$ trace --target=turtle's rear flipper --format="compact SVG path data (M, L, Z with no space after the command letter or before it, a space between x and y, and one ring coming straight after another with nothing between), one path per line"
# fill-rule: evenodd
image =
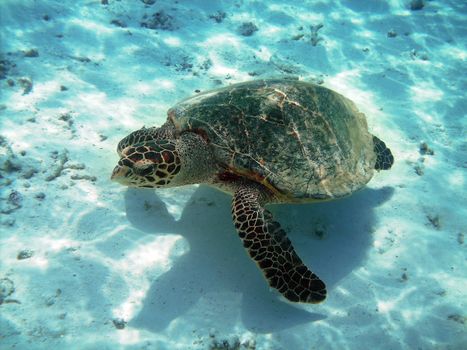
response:
M385 143L375 136L373 136L374 150L377 156L375 167L376 170L386 170L390 169L393 164L394 160L394 158L389 148L387 147L386 147Z
M275 288L287 299L294 302L319 303L325 299L326 295L325 284L313 273L306 267L296 253L290 241L278 223L272 220L272 214L261 206L261 199L264 195L262 187L252 183L241 185L236 191L233 199L232 210L233 217L236 228L245 248L263 272L271 287Z

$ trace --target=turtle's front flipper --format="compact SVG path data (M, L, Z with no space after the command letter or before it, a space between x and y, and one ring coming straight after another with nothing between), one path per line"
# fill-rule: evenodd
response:
M235 225L244 246L263 272L271 287L275 288L290 301L297 302L318 303L324 300L326 296L325 284L305 266L294 250L293 246L278 222L273 221L271 213L263 208L264 189L257 184L249 183L238 186L234 195L232 207L232 212Z

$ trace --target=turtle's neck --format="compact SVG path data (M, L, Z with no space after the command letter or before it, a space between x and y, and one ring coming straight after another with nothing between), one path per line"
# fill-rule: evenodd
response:
M177 151L181 161L181 169L179 173L171 184L171 186L177 186L204 183L210 183L219 169L219 167L215 159L212 151L209 145L202 137L195 133L187 132L180 135L180 136L176 141L176 151Z

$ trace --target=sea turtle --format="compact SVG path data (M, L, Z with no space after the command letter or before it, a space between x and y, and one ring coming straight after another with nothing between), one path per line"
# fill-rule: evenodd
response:
M233 195L232 214L237 232L249 254L263 272L271 287L275 288L290 301L316 303L323 301L326 295L326 286L300 259L279 223L275 222L265 205L272 203L298 203L322 201L343 197L363 187L371 178L375 170L389 169L394 160L390 151L382 141L369 133L365 117L349 99L325 87L292 79L267 79L236 84L215 90L203 92L182 101L168 111L168 120L160 127L143 128L133 132L120 141L117 148L120 159L112 174L112 179L126 186L153 188L172 187L200 183L208 184Z

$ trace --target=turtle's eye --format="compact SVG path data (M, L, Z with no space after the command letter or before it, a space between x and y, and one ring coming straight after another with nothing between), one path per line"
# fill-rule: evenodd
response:
M133 169L136 175L142 176L146 176L154 172L155 168L156 167L152 164L145 164L140 166L136 165L135 165Z

